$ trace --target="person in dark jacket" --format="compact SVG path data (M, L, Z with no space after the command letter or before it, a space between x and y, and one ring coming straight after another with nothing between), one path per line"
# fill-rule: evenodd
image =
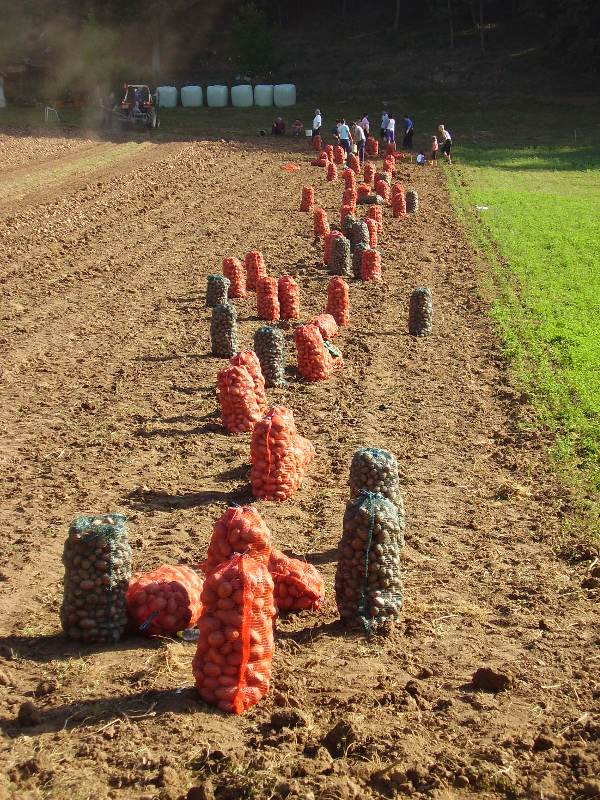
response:
M412 120L408 114L405 115L403 120L404 132L403 141L402 145L404 149L412 150L413 144L414 128L414 124Z

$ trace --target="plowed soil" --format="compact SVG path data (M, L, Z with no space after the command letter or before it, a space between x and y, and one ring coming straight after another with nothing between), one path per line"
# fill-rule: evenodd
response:
M289 388L270 391L270 399L292 407L299 432L313 440L318 454L300 491L285 504L258 503L279 549L319 566L329 590L323 613L279 619L272 689L265 700L240 719L220 714L198 701L192 686L193 643L130 637L115 647L85 647L63 639L58 621L62 587L61 552L69 522L78 513L126 512L138 570L203 558L213 523L230 501L249 500L249 435L227 436L219 424L214 381L223 362L211 357L204 294L207 274L219 271L222 257L260 248L273 275L291 272L301 282L303 320L323 309L328 277L312 235L312 218L298 211L301 184L311 183L334 224L338 219L342 182L328 183L306 153L223 143L95 144L87 141L48 158L44 140L27 139L29 164L23 169L22 137L5 137L0 187L2 511L0 583L0 798L177 798L202 785L190 798L375 798L400 796L558 798L597 797L600 789L597 578L554 556L565 500L545 468L546 440L523 432L528 405L511 387L477 286L479 266L451 212L442 171L403 166L399 178L420 191L421 211L397 221L386 208L381 248L385 281L380 285L351 283L351 324L338 339L347 366L327 382L310 386L297 379L290 328ZM364 444L385 447L398 454L407 511L404 618L392 637L370 639L345 632L338 623L332 587L352 452ZM407 297L419 284L432 287L435 306L434 334L423 341L407 336ZM238 305L241 343L248 348L258 323L253 295ZM481 666L490 666L505 687L501 692L476 688L471 677ZM298 173L285 173L280 166L291 159L302 166Z

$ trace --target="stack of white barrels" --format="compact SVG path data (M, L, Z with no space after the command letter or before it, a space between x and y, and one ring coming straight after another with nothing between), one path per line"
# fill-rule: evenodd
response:
M211 107L227 107L231 98L231 105L235 107L246 108L254 106L263 107L277 106L281 108L294 106L296 102L296 86L292 84L259 84L253 87L249 84L243 84L230 87L224 85L209 85L206 89L206 106ZM201 86L182 86L180 93L181 105L185 107L201 107L204 103L204 93ZM175 108L178 103L178 89L174 86L158 86L157 91L159 106L166 108Z

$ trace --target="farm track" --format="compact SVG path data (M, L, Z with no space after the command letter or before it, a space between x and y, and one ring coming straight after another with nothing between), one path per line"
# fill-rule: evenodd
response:
M419 190L422 212L401 222L387 215L381 245L385 284L351 286L351 325L339 338L347 367L326 383L306 386L292 378L289 389L270 391L270 398L293 408L299 431L314 441L318 455L300 492L285 504L258 503L279 548L317 564L327 578L328 596L324 613L280 621L270 696L240 720L219 715L197 703L191 684L192 644L128 639L115 648L80 648L60 638L58 626L62 571L60 556L68 522L80 511L122 510L128 515L137 569L203 557L213 522L230 499L247 499L249 436L226 437L216 416L215 377L223 363L211 357L203 294L207 273L219 271L221 257L259 247L274 275L292 271L302 284L303 319L323 308L327 278L312 240L312 220L297 210L301 184L310 182L336 221L342 183L328 184L302 155L204 142L145 146L129 166L110 148L60 157L60 169L45 182L43 164L1 210L0 273L2 292L0 342L2 527L0 585L0 721L2 726L0 798L178 798L211 771L218 798L246 797L250 784L265 798L279 781L277 797L366 798L415 793L444 799L464 796L554 798L593 797L598 759L598 616L593 593L581 588L581 573L555 558L552 551L563 507L561 493L544 471L544 440L518 433L516 422L526 411L508 384L496 342L476 290L476 262L450 211L442 172L405 167L401 179ZM366 443L390 448L399 458L407 509L406 606L401 629L389 639L369 643L338 628L332 589L351 452ZM416 285L429 285L435 295L435 335L420 342L406 336L407 297ZM476 692L469 683L475 668L488 664L512 675L515 685L500 694ZM331 759L321 739L341 719L357 734L344 758ZM253 298L238 302L241 342L250 347L257 323ZM275 709L299 709L308 724L275 732L268 723ZM22 701L33 698L41 713L37 725L22 728L14 719ZM288 159L301 159L301 172L290 176L279 168Z

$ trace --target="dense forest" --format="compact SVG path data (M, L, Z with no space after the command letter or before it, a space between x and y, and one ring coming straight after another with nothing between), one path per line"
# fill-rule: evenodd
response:
M267 73L275 57L273 43L279 30L318 20L336 30L342 26L346 32L380 28L383 36L400 36L413 30L437 35L443 47L454 49L464 46L466 30L470 44L485 54L500 36L517 32L520 37L529 37L546 59L559 64L574 75L592 78L600 71L600 4L595 0L429 0L413 5L404 0L380 0L366 9L363 0L257 0L250 2L239 0L20 0L19 4L2 0L3 37L0 43L0 73L16 63L43 64L49 72L60 76L62 85L99 80L101 76L121 74L135 63L156 79L166 75L182 75L212 36L228 43L238 71L251 77Z

